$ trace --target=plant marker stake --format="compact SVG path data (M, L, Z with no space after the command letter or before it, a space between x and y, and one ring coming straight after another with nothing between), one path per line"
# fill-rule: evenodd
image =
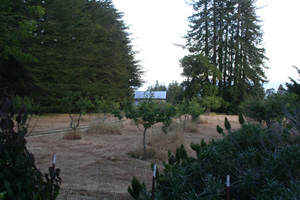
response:
M52 166L54 171L55 171L56 157L56 153L53 153L53 161Z
M227 200L229 200L229 196L230 182L230 175L227 175L227 179L226 183L227 189Z
M154 200L155 185L156 171L156 165L154 165L153 170L153 174L152 189L152 198L150 199Z

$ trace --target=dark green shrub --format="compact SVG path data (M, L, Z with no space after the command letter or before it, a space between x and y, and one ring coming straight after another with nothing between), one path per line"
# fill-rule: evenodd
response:
M246 116L251 118L259 122L260 123L264 122L268 125L270 125L274 122L281 122L284 118L285 116L284 109L286 109L291 112L297 107L299 107L299 99L297 95L295 94L290 94L286 93L288 94L272 94L263 99L255 98L249 98L240 105L240 109L242 113Z
M199 98L195 97L194 98L193 97L189 103L189 111L192 118L192 121L196 121L198 120L200 115L204 112L205 108L203 108L201 104L198 102L200 101Z
M183 145L178 149L175 155L169 154L169 158L167 163L163 163L164 167L163 173L159 174L157 181L156 195L162 199L226 199L226 176L230 174L231 180L230 199L298 199L300 191L299 183L300 177L300 146L296 140L291 140L290 135L286 133L286 130L275 130L270 127L264 128L260 125L244 124L240 130L236 131L231 131L222 139L208 143L201 142L201 144L191 144L191 148L197 152L197 157L193 158L186 154Z
M139 182L135 176L134 175L131 182L131 186L132 187L128 186L128 191L131 196L135 199L138 200L145 199L149 199L150 195L147 191L146 186L144 182L142 183Z
M224 124L227 131L230 131L231 130L231 126L230 122L229 122L227 117L225 117L225 119Z
M245 120L242 113L239 113L239 119L238 117L240 125L244 125L245 121Z
M55 199L59 192L61 180L59 176L60 169L54 170L51 166L49 169L49 174L42 174L36 167L34 163L34 156L27 150L25 137L27 133L27 129L23 126L27 119L26 109L24 106L19 109L14 109L12 98L6 96L1 102L0 118L1 122L0 141L0 193L4 199L14 199L19 200L30 199L34 200L39 199ZM16 122L13 120L15 115Z

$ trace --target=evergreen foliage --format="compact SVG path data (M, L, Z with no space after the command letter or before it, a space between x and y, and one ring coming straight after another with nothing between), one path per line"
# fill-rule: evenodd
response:
M167 103L169 103L175 105L176 105L182 102L183 98L183 88L176 80L175 82L169 83L168 87L167 88Z
M299 171L300 163L298 158L300 154L299 135L291 135L289 131L290 127L282 129L268 127L264 128L260 125L246 124L239 130L230 132L222 139L208 143L202 142L199 144L191 144L191 148L196 151L197 157L190 157L182 146L177 150L175 155L169 154L168 163L163 163L164 167L163 173L158 173L155 199L226 199L226 176L230 175L231 182L230 189L230 199L297 199L300 195L300 188L298 187L300 178Z
M238 117L240 125L244 125L245 121L244 117L242 113L239 113L239 119Z
M128 186L128 191L129 193L134 199L139 200L146 199L150 197L146 190L146 186L144 182L142 183L141 184L135 176L134 175L131 182L131 186L132 187Z
M167 87L163 84L159 84L159 83L157 80L154 86L152 86L148 87L147 91L167 91Z
M54 169L53 167L49 167L49 174L42 174L36 167L34 161L34 157L32 153L30 153L26 147L26 141L25 137L27 133L27 128L24 126L26 122L28 114L25 106L18 108L15 107L11 97L5 96L1 101L0 119L1 123L0 140L0 199L14 199L18 200L29 199L35 200L44 199L54 200L58 196L61 182L60 173L60 169Z
M299 106L299 98L296 94L292 93L288 93L284 94L275 93L269 95L265 98L261 98L253 97L249 98L243 102L240 106L240 109L242 113L246 116L251 118L255 120L260 123L264 122L268 125L270 125L274 122L283 120L285 116L285 114L284 110L288 110L286 111L293 113L295 109Z
M287 90L289 93L293 93L300 97L300 84L298 83L297 82L297 81L291 78L289 78L291 82L292 83L286 83L287 89ZM296 67L294 65L294 67L297 71L297 72L299 75L300 77L300 70Z
M184 71L183 75L187 78L183 85L187 88L192 88L188 95L196 95L200 94L204 96L201 91L205 84L196 80L201 77L211 84L217 87L218 95L231 104L230 110L237 113L236 105L239 105L247 96L252 95L263 96L263 89L262 84L267 80L264 71L265 49L261 47L262 41L262 34L259 17L256 14L256 0L239 0L235 1L223 0L194 0L189 2L193 7L194 11L193 15L189 17L190 25L190 29L185 37L187 41L186 46L192 55L184 57L181 61ZM209 75L202 71L195 71L198 67L192 66L194 72L192 77L185 72L186 66L184 61L192 57L198 56L203 55L198 59L198 63L208 63L219 70L212 70Z
M227 131L230 131L231 129L231 125L227 117L225 117L225 119L224 124Z
M132 89L140 86L142 82L141 78L142 70L135 58L135 53L132 49L127 28L122 20L122 14L116 10L111 0L91 1L80 0L26 1L10 1L6 0L1 2L0 8L1 28L0 38L1 86L5 86L11 91L21 96L30 96L40 101L42 112L60 112L62 107L59 103L61 98L69 91L79 91L84 95L97 96L116 101L120 101L132 93Z

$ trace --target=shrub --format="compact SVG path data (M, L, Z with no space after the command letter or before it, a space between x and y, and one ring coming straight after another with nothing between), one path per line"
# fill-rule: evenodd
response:
M164 169L162 174L158 174L157 181L156 194L157 199L226 199L226 176L230 174L231 180L230 199L298 199L300 192L299 182L300 178L299 170L300 166L300 146L296 140L290 141L288 131L284 130L282 131L274 130L270 127L263 128L261 125L244 124L240 130L236 131L230 131L224 138L207 144L203 141L199 144L191 144L191 148L197 152L197 158L188 156L183 146L177 149L175 154L168 153L168 162L163 162Z
M189 111L191 115L192 119L192 121L197 121L199 118L200 114L202 114L203 113L205 109L203 108L199 102L199 99L195 97L189 102Z
M270 125L274 122L279 121L279 122L283 120L285 116L284 109L285 109L291 112L297 107L299 107L298 104L298 100L299 102L298 96L294 94L271 94L264 99L254 98L250 98L245 101L240 105L240 109L242 113L246 116L251 118L259 122L260 123L264 122L268 125Z
M201 99L203 107L205 107L205 110L209 115L212 108L213 109L215 110L220 108L222 104L223 99L221 97L215 96L204 96L206 97L202 97Z
M59 176L60 170L49 166L49 174L42 174L36 167L34 161L34 156L30 153L26 147L26 141L25 137L27 133L27 129L23 126L26 122L27 118L26 108L23 106L19 109L14 109L12 98L7 97L2 99L1 103L0 118L1 122L0 141L0 197L6 199L31 199L35 200L40 199L56 199L60 189L61 179ZM16 128L15 126L15 122L12 120L15 114L16 112Z

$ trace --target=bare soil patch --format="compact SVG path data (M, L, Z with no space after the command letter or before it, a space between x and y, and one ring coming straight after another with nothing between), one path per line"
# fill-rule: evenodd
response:
M127 192L127 188L130 184L132 176L136 176L139 180L144 180L149 189L150 187L152 178L151 163L158 164L159 169L162 169L161 164L161 160L141 160L130 157L127 153L134 150L142 144L142 132L138 129L129 121L124 121L122 127L122 134L86 134L85 131L81 131L82 139L78 140L62 140L63 134L61 133L27 138L27 148L34 154L36 165L42 172L46 173L52 162L52 154L55 152L57 156L57 162L56 167L61 169L61 176L63 180L59 199L131 199ZM216 132L216 126L219 125L224 128L224 118L227 117L231 123L232 129L239 129L238 116L212 115L202 115L200 122L196 124L199 130L197 133L184 132L184 143L190 155L196 155L189 147L190 143L200 143L203 138L206 142L223 137ZM61 128L68 128L69 124L69 120L68 115L52 115L54 116L41 117L38 121L37 125L33 133ZM97 117L93 116L84 116L81 125L89 125ZM149 139L151 134L160 129L156 128L148 130L146 138Z

